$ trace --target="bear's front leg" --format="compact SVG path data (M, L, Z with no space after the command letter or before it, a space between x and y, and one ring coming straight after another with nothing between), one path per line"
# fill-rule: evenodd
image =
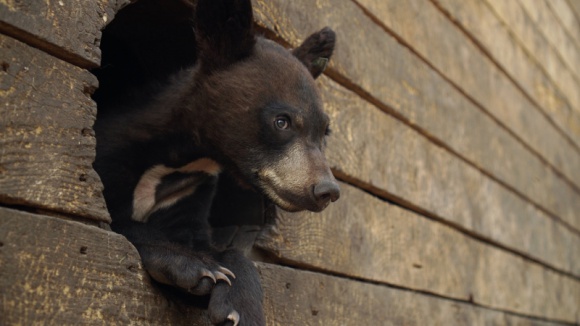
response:
M139 252L144 267L153 279L161 283L173 286L195 295L206 295L210 293L215 284L223 282L229 286L231 280L236 277L232 271L218 264L213 257L209 247L205 246L199 250L195 250L187 245L177 242L166 235L159 226L131 221L120 225L116 224L116 229L127 237Z
M199 175L188 176L176 175L171 178L165 178L155 189L156 198L171 198L170 204L161 205L157 201L153 207L158 207L145 215L143 222L127 221L123 224L116 224L117 229L131 241L139 251L144 267L154 280L183 290L194 295L210 295L209 314L213 323L217 325L265 325L262 306L262 292L257 271L252 262L245 258L241 252L233 250L218 252L211 244L210 229L208 221L209 210L215 193L216 178L210 177L198 178ZM189 181L187 186L194 186L194 191L177 192L186 196L176 198L174 190L170 195L159 196L177 188L184 184L183 180Z
M262 326L265 325L264 315L262 306L263 296L261 285L259 278L258 272L253 263L237 250L231 249L215 255L216 260L222 265L235 273L236 277L232 282L231 286L222 282L216 284L212 292L208 309L212 323L219 325Z
M239 251L232 249L217 253L210 248L197 250L179 243L166 240L166 236L157 229L145 224L135 223L126 234L131 240L139 252L145 269L155 281L181 289L194 295L204 295L211 294L208 308L211 321L216 325L265 326L262 304L263 296L258 273L253 263Z
M167 242L157 241L153 241L148 243L138 245L137 248L141 256L144 267L153 279L158 282L179 288L194 295L206 295L211 293L215 285L222 283L227 287L231 286L233 281L236 277L234 273L229 269L219 265L210 254L202 252L195 252L178 244Z

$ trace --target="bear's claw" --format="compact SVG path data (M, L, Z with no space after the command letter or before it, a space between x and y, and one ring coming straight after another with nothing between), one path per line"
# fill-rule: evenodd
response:
M232 284L229 278L224 274L218 271L215 271L214 274L217 280L221 280L227 283L230 287Z
M218 270L224 274L225 274L230 277L234 279L236 278L235 274L230 270L222 266L219 266Z
M201 277L205 277L209 278L213 281L214 285L217 281L216 278L212 272L206 269L203 269L200 274L201 274Z
M231 321L233 322L233 326L237 326L239 323L240 317L238 312L234 310L227 316L227 318L226 319Z
M200 273L201 278L206 277L212 280L214 285L215 284L219 281L223 281L229 285L230 287L232 284L230 278L235 279L235 275L233 272L226 268L221 266L218 266L217 270L213 271L211 271L207 269L202 269Z

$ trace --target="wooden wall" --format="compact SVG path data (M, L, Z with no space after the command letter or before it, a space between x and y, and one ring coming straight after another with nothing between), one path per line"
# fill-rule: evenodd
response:
M263 280L268 325L509 325L580 324L580 0L255 0L255 18L262 33L288 46L295 46L312 32L327 25L336 30L340 42L328 70L318 83L334 129L327 154L342 188L342 198L322 213L281 213L275 224L264 228L252 251ZM203 311L187 308L166 299L144 273L136 251L125 238L107 230L109 219L101 192L103 187L92 168L95 140L92 127L97 107L90 97L98 82L87 70L100 65L100 31L129 0L1 0L0 13L0 325L64 324L208 324Z

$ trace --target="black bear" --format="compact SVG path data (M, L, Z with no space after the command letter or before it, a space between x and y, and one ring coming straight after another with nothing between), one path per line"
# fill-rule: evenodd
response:
M214 324L264 325L261 288L258 275L253 263L236 250L218 251L212 247L208 217L219 173L226 170L241 183L260 192L284 210L293 211L305 210L320 211L339 197L339 188L324 157L325 138L329 132L329 117L324 113L314 80L322 73L334 49L335 35L331 29L325 28L307 38L301 46L291 51L254 34L251 0L198 0L194 18L198 57L195 65L176 74L148 104L100 113L95 129L98 142L95 167L105 186L104 195L113 221L112 228L127 237L139 251L145 268L154 280L178 288L195 295L209 295L209 315Z

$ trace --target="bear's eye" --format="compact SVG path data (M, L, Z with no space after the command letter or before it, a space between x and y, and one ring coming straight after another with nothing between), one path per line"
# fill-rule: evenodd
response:
M277 117L274 123L276 128L282 130L288 129L290 126L290 122L289 118L285 117Z

